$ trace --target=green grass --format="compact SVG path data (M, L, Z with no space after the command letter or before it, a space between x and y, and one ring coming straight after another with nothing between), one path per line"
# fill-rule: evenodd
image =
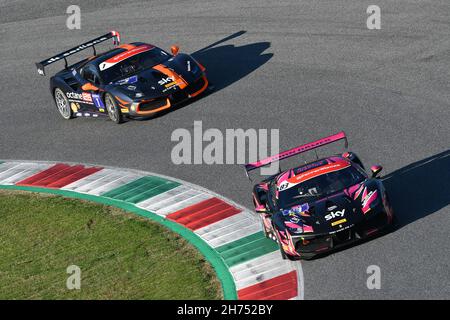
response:
M0 299L222 299L221 287L212 268L196 249L178 235L155 223L124 212L118 209L89 202L33 193L0 191ZM68 290L66 286L67 279L70 275L65 272L70 265L78 265L81 270L81 290Z

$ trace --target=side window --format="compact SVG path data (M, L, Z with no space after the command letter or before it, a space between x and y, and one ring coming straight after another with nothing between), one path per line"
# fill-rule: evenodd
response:
M97 73L94 67L92 66L87 66L83 68L82 73L82 77L86 80L90 82L95 85L98 85L99 83L99 78Z

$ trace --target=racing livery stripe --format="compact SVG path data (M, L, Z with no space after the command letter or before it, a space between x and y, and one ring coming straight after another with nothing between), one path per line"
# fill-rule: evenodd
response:
M59 163L41 172L35 174L27 178L16 183L17 185L28 186L32 186L54 188L60 188L73 182L83 178L98 171L103 169L100 167L90 167L88 168L83 165L75 165L73 166L65 164Z
M244 263L239 264L230 268L230 270L235 280L237 290L251 286L263 281L265 281L290 272L292 269L292 262L288 260L284 260L280 261L280 255L278 251L275 251L256 258Z
M261 230L261 225L247 212L242 212L196 230L195 233L202 237L212 248L218 247L237 240L241 238L255 233Z
M312 169L294 176L286 180L290 183L288 184L296 185L302 182L304 182L311 179L324 174L336 171L341 170L350 166L351 166L350 162L341 160L343 161L339 161L324 165L320 167Z
M111 67L120 62L129 58L133 56L150 50L154 48L154 46L145 44L140 46L132 48L128 50L118 54L101 63L100 63L99 67L100 71L102 71Z
M298 295L297 284L297 274L294 270L290 272L265 281L256 284L242 289L238 290L238 298L241 300L286 300L294 297Z
M226 264L230 267L250 260L268 253L278 250L278 245L274 241L267 239L264 235L262 231L253 234L245 237L225 245L215 248L220 254L225 261Z
M124 185L120 187L104 193L103 192L102 196L124 201L129 202L135 204L142 201L174 188L180 185L179 183L167 180L159 177L149 176L144 176L130 183Z
M230 205L222 200L214 197L177 211L167 215L167 218L183 225L192 230L198 229L210 224L234 215L241 211L241 210Z

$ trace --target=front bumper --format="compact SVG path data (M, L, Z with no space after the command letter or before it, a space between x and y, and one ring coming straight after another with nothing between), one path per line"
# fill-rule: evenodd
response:
M204 73L203 75L193 82L188 85L183 89L178 89L173 93L165 97L158 98L154 99L142 100L131 104L129 111L130 116L147 116L155 114L164 110L168 109L174 105L195 97L199 95L206 90L209 84L207 78Z

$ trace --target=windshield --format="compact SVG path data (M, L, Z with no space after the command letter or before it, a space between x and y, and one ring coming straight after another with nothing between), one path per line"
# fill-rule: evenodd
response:
M366 178L365 175L356 168L350 165L348 168L332 172L326 173L279 192L278 199L278 208L287 208L308 202L315 201L319 198L321 198L343 190L351 186L361 182Z
M107 66L107 61L100 64L100 76L104 83L109 83L131 76L137 72L144 69L150 68L163 62L169 59L171 56L164 51L158 48L154 47L152 49L132 56L121 61L111 66Z

